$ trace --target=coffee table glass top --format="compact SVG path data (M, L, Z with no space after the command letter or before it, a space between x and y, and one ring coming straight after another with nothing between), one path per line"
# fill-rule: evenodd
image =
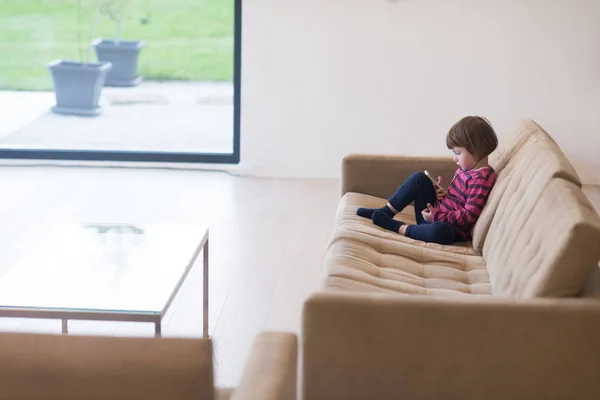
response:
M148 225L64 223L54 227L16 265L0 278L0 307L10 307L84 311L105 311L150 314L160 314L182 278L187 268L192 265L208 233L205 227L181 225Z

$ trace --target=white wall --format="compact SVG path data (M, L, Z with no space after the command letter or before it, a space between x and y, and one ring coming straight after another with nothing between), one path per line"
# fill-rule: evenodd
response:
M351 152L414 154L450 154L445 147L445 135L449 127L464 115L484 115L490 119L500 136L523 117L535 119L552 134L586 183L600 183L600 0L407 0L395 2L380 0L250 0L244 2L242 50L242 145L240 172L252 175L333 177L338 175L341 157Z

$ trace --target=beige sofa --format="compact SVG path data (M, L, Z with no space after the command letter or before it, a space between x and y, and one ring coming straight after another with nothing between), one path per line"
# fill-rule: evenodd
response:
M535 121L523 120L510 134L501 136L499 148L489 158L497 173L497 182L474 229L473 242L445 246L420 242L384 230L355 214L358 206L379 207L412 172L428 169L449 182L457 166L448 158L352 155L345 158L342 167L341 197L325 263L325 278L322 290L306 300L303 317L302 365L302 388L305 399L449 399L466 398L505 399L557 398L600 399L600 304L597 299L600 252L600 218L582 192L579 177L554 140ZM414 211L411 206L396 217L406 222L414 222Z
M234 400L251 399L261 400L296 399L297 349L297 340L295 335L287 333L264 332L257 335L240 384L234 389L215 389L213 381L213 362L212 343L211 339L155 338L127 338L80 336L63 336L36 334L0 334L0 398L14 400L59 399L63 400L126 399L213 400L230 399Z

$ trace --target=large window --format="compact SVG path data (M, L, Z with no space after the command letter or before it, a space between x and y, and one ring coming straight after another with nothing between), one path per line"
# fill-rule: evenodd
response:
M7 117L0 118L0 158L84 160L229 163L239 162L239 133L241 0L1 0L0 8L0 106Z

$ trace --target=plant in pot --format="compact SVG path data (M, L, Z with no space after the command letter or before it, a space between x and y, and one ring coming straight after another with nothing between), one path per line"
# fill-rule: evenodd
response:
M47 67L51 72L56 100L56 104L52 109L55 113L80 116L95 116L100 114L101 108L99 104L101 93L107 73L112 67L111 63L106 61L94 62L89 62L90 50L89 45L85 58L80 44L79 52L80 56L80 61L64 60L58 59L49 63ZM78 23L81 23L82 5L83 0L79 0L77 10ZM98 9L96 6L96 20L92 27L92 31L95 26L98 18ZM78 29L78 38L80 38L80 33Z
M100 0L100 13L112 20L116 24L114 37L112 39L102 38L98 38L93 41L98 60L102 62L110 62L113 66L108 73L105 82L105 86L112 86L129 87L138 85L142 81L142 77L137 75L137 70L139 54L145 42L141 40L123 40L120 38L124 21L127 16L127 10L130 2L126 0Z

